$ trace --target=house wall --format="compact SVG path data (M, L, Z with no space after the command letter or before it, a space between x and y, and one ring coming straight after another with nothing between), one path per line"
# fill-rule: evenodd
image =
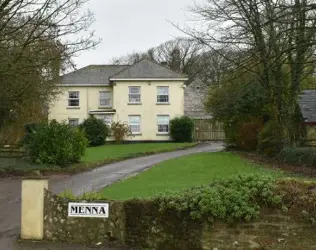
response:
M94 87L60 87L61 94L57 98L51 105L49 111L49 120L55 119L60 122L63 121L67 121L71 118L78 118L80 123L89 116L89 110L99 110L99 91L112 91L112 87ZM80 91L80 108L74 107L68 108L68 91Z
M128 115L141 115L141 135L136 135L130 140L168 140L170 139L169 135L158 135L157 132L158 129L157 124L157 115L170 115L170 119L175 117L184 115L184 82L180 81L175 81L171 82L165 81L154 81L150 82L146 81L135 82L117 82L113 88L113 97L114 107L116 110L116 115L115 119L123 122L128 121ZM128 86L141 86L141 105L132 105L128 104ZM157 86L169 86L169 105L159 105L156 103L157 97Z
M153 140L164 141L170 139L169 135L157 135L157 115L170 115L170 119L175 118L173 117L184 115L184 82L180 81L161 81L147 82L149 81L127 82L123 81L121 82L116 82L113 87L85 87L62 87L61 93L56 101L51 106L49 110L49 120L55 119L60 122L63 121L67 121L71 118L78 118L80 123L89 116L89 110L103 110L99 108L99 91L113 91L112 99L113 107L116 111L113 117L114 121L128 122L128 115L141 115L141 134L133 136L129 140L137 141L142 140ZM141 86L141 105L132 105L128 104L128 100L129 86ZM156 103L157 97L157 86L169 86L169 104L165 105L159 105ZM68 108L68 91L80 91L80 108Z
M185 115L186 115L194 119L208 119L212 118L210 114L205 111L204 106L204 102L206 98L208 91L208 86L201 81L199 80L195 80L187 86L184 92L184 105Z

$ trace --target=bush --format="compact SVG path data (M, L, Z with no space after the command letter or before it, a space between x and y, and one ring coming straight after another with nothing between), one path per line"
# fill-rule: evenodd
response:
M172 139L177 142L192 142L193 138L193 132L194 124L192 119L186 116L181 116L183 117L178 117L171 120L170 123L170 134Z
M84 130L86 136L89 141L89 145L92 146L97 146L104 145L107 137L108 137L109 133L109 129L107 125L101 120L94 117L95 116L91 116L85 120L81 125L80 123L80 128Z
M74 195L71 189L66 189L57 196L70 200L77 201L75 200L84 201L92 201L101 200L105 200L109 201L109 199L104 198L100 192L86 192L78 196Z
M259 153L260 153L267 156L272 157L276 156L282 149L284 145L284 141L282 136L281 129L276 123L271 120L265 124L258 137L258 149Z
M278 156L279 160L284 163L296 165L302 165L310 167L316 168L316 148L311 147L291 148L287 147L282 150Z
M224 180L217 180L206 186L193 188L177 193L167 193L158 195L155 199L160 206L160 211L164 211L168 209L175 209L180 212L185 211L189 211L192 218L194 219L198 219L207 217L211 219L214 218L223 219L231 222L237 220L244 220L248 221L255 218L259 215L261 207L268 205L269 206L281 206L281 197L274 194L276 186L272 178L270 177L259 175L242 175Z
M111 134L114 139L117 142L115 143L119 143L126 139L130 134L131 136L131 132L128 124L124 123L122 123L118 121L119 122L113 122L111 125Z
M252 118L250 121L246 121L239 124L237 131L236 140L236 147L240 149L249 151L258 149L257 148L258 142L258 135L263 127L263 123L261 119L257 118Z
M224 127L223 128L225 135L225 141L224 139L226 149L232 149L232 150L236 148L237 127L236 123L232 123L227 121L223 123Z
M43 164L56 164L61 166L65 166L70 164L75 163L80 161L81 156L83 156L88 143L88 142L83 132L79 130L79 129L63 123L59 123L55 121L45 124L44 124L29 134L28 139L25 144L29 155L31 159L34 163Z
M32 133L33 133L37 130L43 127L45 125L42 123L29 123L24 126L25 131L25 135L21 142L23 144L27 144L30 139Z

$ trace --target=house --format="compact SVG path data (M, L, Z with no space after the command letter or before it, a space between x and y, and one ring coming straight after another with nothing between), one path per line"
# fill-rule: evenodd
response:
M65 121L72 125L78 125L91 115L103 120L106 124L111 124L113 120L128 123L133 135L130 140L145 141L161 141L170 140L169 131L169 122L172 118L184 115L184 93L186 77L148 59L144 59L133 65L91 65L65 75L61 77L61 81L59 85L61 93L56 100L51 105L49 111L49 120L54 119L58 121Z

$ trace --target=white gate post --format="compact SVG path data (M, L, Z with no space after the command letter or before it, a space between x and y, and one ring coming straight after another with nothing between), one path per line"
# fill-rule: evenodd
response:
M44 189L48 189L48 179L38 178L32 179L26 179L22 180L21 205L21 238L29 240L43 240L44 218Z

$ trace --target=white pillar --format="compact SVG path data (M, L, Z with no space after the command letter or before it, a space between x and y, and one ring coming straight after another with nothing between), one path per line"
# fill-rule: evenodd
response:
M44 218L44 189L48 189L48 179L43 179L37 178L39 179L28 179L22 180L21 214L21 238L29 240L43 240Z

